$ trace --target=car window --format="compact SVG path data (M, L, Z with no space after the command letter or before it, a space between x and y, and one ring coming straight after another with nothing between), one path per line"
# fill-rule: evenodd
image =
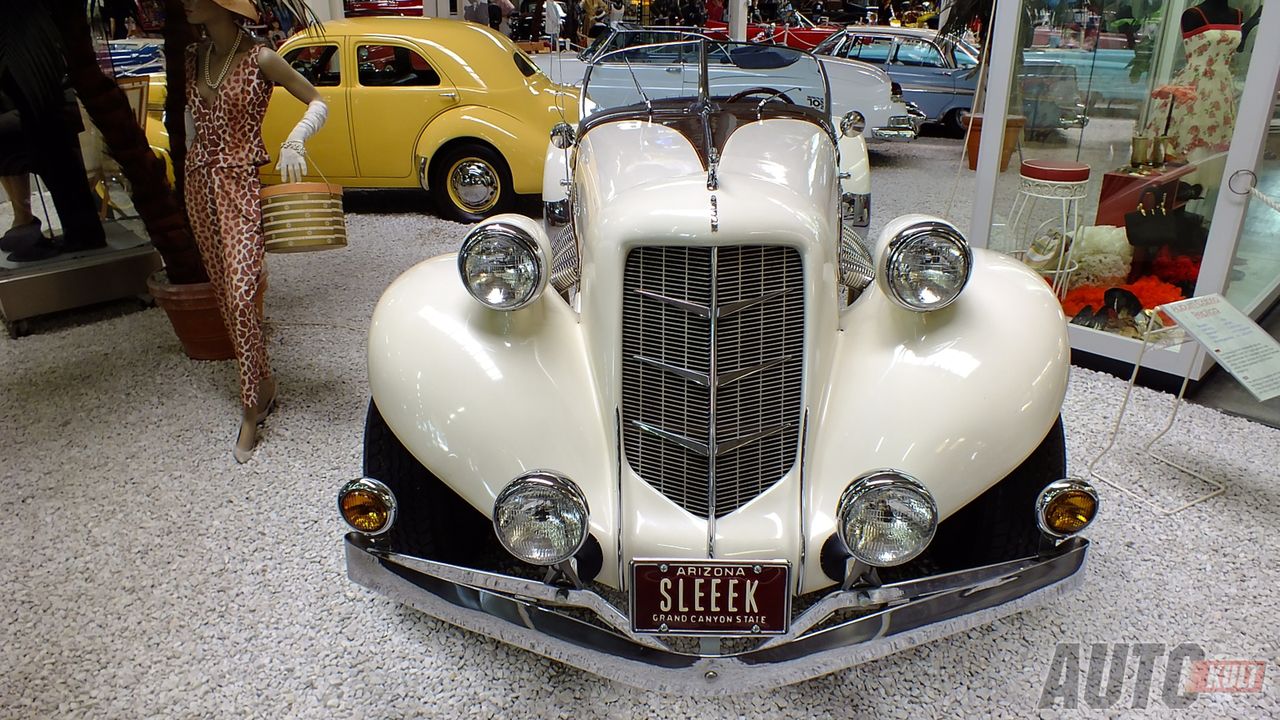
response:
M833 33L817 45L812 52L816 55L829 55L839 57L845 57L847 35L843 33Z
M629 47L659 43L677 42L686 39L686 34L675 31L626 31L614 33L602 52L610 52Z
M337 45L323 44L305 46L288 51L283 58L313 85L319 87L340 85L340 58Z
M965 49L959 46L952 46L951 51L954 64L956 68L969 68L977 66L978 62L976 57Z
M891 55L894 43L891 38L882 38L867 36L857 36L853 41L847 57L865 62L879 64L887 63Z
M589 62L591 58L595 57L605 51L605 47L610 41L612 37L610 33L601 33L594 38L589 45L582 50L578 55L578 59L584 62Z
M388 86L405 87L439 86L440 77L427 60L413 50L400 46L377 44L366 44L357 46L358 79L361 86L382 87Z
M683 62L692 62L697 56L696 43L678 43L674 44L651 45L627 48L610 54L605 62L640 64L671 64Z
M946 67L943 58L939 50L932 43L922 40L904 38L900 42L894 63L901 65L920 67Z
M531 77L539 72L539 69L522 51L518 50L512 56L518 70L526 77Z

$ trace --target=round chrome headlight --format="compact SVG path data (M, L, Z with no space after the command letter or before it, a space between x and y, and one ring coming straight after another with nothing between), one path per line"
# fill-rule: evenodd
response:
M1096 517L1099 501L1097 492L1089 483L1077 478L1067 478L1050 483L1039 495L1036 505L1036 514L1038 525L1042 532L1054 538L1065 538L1083 531Z
M581 548L587 537L589 511L585 497L575 483L558 473L543 470L527 473L515 479L500 492L495 501L493 519L495 532L503 547L520 560L537 565L554 565L570 558Z
M469 293L484 305L497 310L516 310L529 304L541 294L547 282L547 260L537 241L524 229L508 222L488 222L470 231L464 239L458 257L459 272Z
M395 521L397 512L397 503L394 495L386 485L380 481L372 478L361 478L344 484L338 495L338 508L345 522L353 529L363 534L372 536L382 534L391 528Z
M864 131L866 124L865 117L859 111L853 110L846 113L840 120L839 127L841 134L847 137L854 137L859 135Z
M891 239L882 255L878 275L883 289L893 300L906 309L919 312L944 308L954 302L968 282L973 267L973 253L966 240L954 226L938 220L927 220L908 226Z
M881 567L900 565L918 556L931 542L937 527L937 509L935 501L923 484L911 477L893 470L878 470L857 478L843 493L837 508L837 533L851 555L856 559L870 566Z

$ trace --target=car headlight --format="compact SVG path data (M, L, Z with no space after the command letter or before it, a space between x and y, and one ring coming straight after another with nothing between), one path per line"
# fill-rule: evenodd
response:
M379 535L390 529L396 519L397 503L394 495L386 485L378 480L370 478L362 478L350 482L343 486L338 495L338 505L341 516L350 527L358 532L368 535Z
M906 309L919 312L936 310L947 307L960 295L971 275L973 263L973 253L963 235L953 226L941 220L929 219L908 225L891 238L881 255L878 275L883 289L893 300Z
M892 470L878 470L857 478L843 493L837 508L837 534L853 558L871 566L880 567L899 565L916 557L928 546L937 528L937 509L935 501L923 484L908 475Z
M529 231L513 222L491 221L477 226L465 236L458 257L458 268L464 284L471 295L488 307L499 310L515 310L525 306L537 299L546 286L548 274L546 256L541 246Z
M1065 538L1078 533L1085 529L1095 518L1099 504L1097 492L1088 482L1074 478L1068 478L1051 483L1039 495L1036 505L1037 524L1043 533L1055 538Z
M494 503L493 524L499 542L515 557L531 564L549 566L563 562L577 553L587 538L589 509L584 495L575 483L558 473L543 470L524 474L509 483L498 495Z

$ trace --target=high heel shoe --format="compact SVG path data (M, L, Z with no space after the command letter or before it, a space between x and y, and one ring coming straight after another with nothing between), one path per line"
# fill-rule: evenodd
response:
M258 439L258 426L262 424L275 407L277 390L277 385L274 378L268 378L259 384L259 399L256 406L242 408L242 422L235 446L233 450L233 455L237 462L241 464L245 463L253 456Z

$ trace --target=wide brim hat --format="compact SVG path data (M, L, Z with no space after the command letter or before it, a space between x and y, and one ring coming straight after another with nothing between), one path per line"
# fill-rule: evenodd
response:
M257 7L253 0L214 0L218 5L235 13L255 21L260 20L260 15Z

